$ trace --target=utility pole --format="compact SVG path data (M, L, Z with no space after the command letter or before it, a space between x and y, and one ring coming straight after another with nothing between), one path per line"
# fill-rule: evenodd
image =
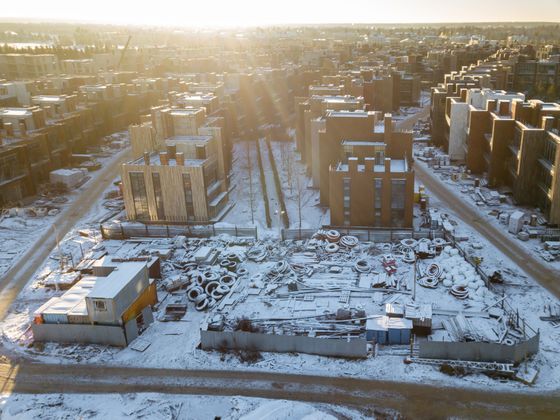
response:
M414 263L413 280L413 301L415 302L416 291L417 275L417 257L415 253Z
M58 231L56 228L56 224L54 222L53 224L53 229L55 233L55 237L57 246L57 248L59 255L59 259L60 271L62 275L63 267L63 257L62 252L60 248L60 243ZM59 281L55 281L55 286L57 291L59 291L58 282Z

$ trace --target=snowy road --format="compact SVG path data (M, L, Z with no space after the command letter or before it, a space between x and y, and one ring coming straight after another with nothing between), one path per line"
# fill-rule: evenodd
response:
M2 296L0 303L0 319L4 319L10 305L28 281L44 262L56 245L56 236L63 238L102 195L104 191L120 173L120 163L130 159L130 149L119 152L120 155L117 160L103 167L94 179L90 181L79 197L60 214L56 222L56 234L54 229L49 229L37 239L21 257L0 280L0 292Z
M471 205L450 192L447 186L435 175L418 163L414 166L417 179L448 208L467 224L483 236L499 250L514 262L530 276L558 298L560 298L560 272L545 265L530 252L513 241L511 236L482 219L478 213ZM411 129L417 120L426 117L429 113L429 105L419 113L404 120L397 125L402 129Z
M558 298L560 298L560 272L544 265L528 250L515 243L512 236L483 219L471 205L450 192L447 187L430 171L420 165L415 165L415 170L418 180L433 194L464 222L483 236L500 251L518 265L526 273Z
M440 388L428 385L352 378L284 374L267 372L200 370L181 370L99 366L95 365L64 365L24 363L13 365L3 362L0 366L0 392L35 393L114 393L157 392L169 394L186 394L257 397L331 403L365 408L374 406L398 410L404 417L423 418L432 417L434 405L428 402L437 400L437 412L443 419L453 416L475 418L502 418L505 412L512 418L559 418L558 394L537 394L501 393L458 388Z

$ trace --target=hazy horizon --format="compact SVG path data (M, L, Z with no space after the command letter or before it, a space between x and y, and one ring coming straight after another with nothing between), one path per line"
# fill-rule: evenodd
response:
M310 1L285 0L281 3L246 0L231 1L223 0L201 3L178 2L173 0L161 0L157 3L144 0L114 2L107 0L98 0L86 11L80 3L67 0L54 0L48 3L37 0L28 0L27 2L10 4L10 10L0 12L0 20L14 22L50 22L145 25L155 26L196 27L239 27L250 26L336 24L417 24L496 23L560 23L560 0L534 0L529 11L520 0L498 0L489 2L484 0L473 0L450 6L450 2L439 0L410 1L406 0L393 0L389 2L356 0L349 4L336 0Z

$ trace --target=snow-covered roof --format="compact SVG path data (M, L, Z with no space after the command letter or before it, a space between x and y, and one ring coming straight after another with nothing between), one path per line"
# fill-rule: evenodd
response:
M94 287L88 295L88 298L97 299L114 299L124 287L138 275L138 273L146 268L146 262L127 262L118 265L107 277L98 278Z

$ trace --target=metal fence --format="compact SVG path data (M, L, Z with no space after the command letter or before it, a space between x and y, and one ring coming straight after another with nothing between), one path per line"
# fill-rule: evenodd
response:
M345 228L325 226L321 229L326 230L335 229L342 235L351 235L357 237L360 241L381 242L389 242L398 241L411 238L416 239L427 238L431 239L444 237L443 231L439 230L424 230L402 229L363 228ZM303 240L312 238L315 233L317 233L317 229L281 229L281 236L282 240Z
M101 235L105 239L127 239L133 237L171 238L180 235L188 237L195 237L206 238L221 235L228 235L234 237L248 237L258 239L258 234L257 227L240 227L236 226L226 227L211 225L184 226L180 225L156 225L126 222L128 223L107 223L100 226Z

